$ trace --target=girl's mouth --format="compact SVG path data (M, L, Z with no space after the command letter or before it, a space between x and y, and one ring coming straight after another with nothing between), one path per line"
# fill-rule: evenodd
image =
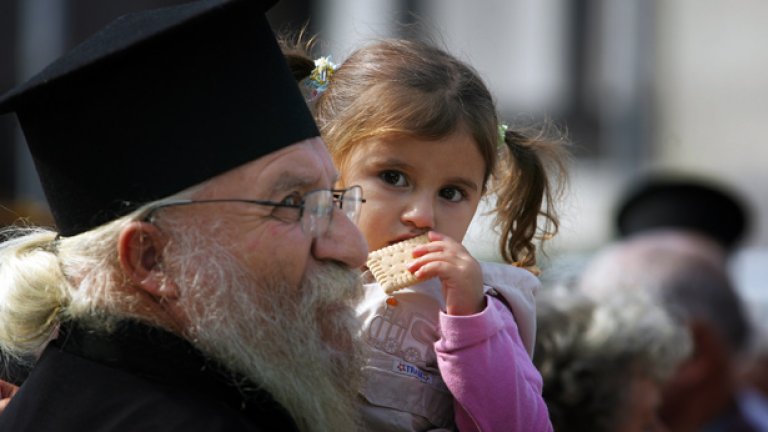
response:
M387 243L390 245L398 243L412 238L417 237L425 233L426 232L419 232L417 233L411 233L399 236L393 240Z

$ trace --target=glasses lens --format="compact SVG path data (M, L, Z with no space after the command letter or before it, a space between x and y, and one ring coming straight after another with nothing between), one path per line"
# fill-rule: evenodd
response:
M316 190L305 195L303 206L302 227L306 233L315 236L322 235L328 228L330 224L330 220L333 209L333 196L331 190Z
M340 203L342 209L348 218L355 223L357 223L359 216L362 203L362 190L360 186L353 186L345 191L342 196L341 205Z

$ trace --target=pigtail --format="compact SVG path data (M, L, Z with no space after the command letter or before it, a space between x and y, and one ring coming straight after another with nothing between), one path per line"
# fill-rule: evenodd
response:
M496 225L500 230L500 251L504 261L524 267L533 268L536 264L536 242L551 239L559 231L559 219L555 205L565 189L567 176L567 155L565 150L563 137L550 138L552 127L549 126L533 134L509 129L504 132L504 145L500 147L498 167L493 180L493 190L497 200L495 209Z

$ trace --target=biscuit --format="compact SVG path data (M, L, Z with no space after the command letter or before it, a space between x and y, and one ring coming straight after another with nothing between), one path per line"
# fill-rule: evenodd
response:
M398 290L414 284L419 280L406 268L406 263L413 261L412 251L416 246L430 242L426 234L423 235L406 240L374 251L369 254L366 265L372 273L377 282L380 284L387 294L391 294Z

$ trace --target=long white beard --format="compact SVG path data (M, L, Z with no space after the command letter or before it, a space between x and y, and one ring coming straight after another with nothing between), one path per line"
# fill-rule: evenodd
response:
M356 337L356 321L351 306L361 294L358 273L333 264L323 264L318 271L308 274L300 286L288 286L279 269L263 272L268 274L254 276L221 250L212 253L206 248L205 264L194 257L187 257L180 273L188 276L179 306L188 313L189 325L187 331L192 343L227 367L247 377L268 392L287 409L302 431L351 431L357 429L358 407L356 400L360 381L361 358Z

